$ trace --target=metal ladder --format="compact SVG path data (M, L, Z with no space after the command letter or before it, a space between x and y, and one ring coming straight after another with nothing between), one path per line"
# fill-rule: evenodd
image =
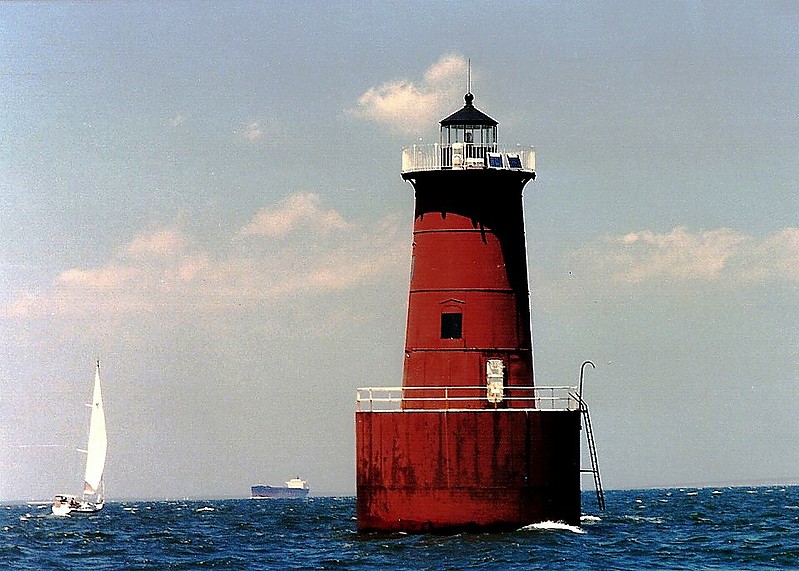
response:
M597 452L588 408L586 404L580 398L580 409L585 423L587 440L591 464L591 469L581 469L581 472L588 472L592 473L596 492L599 509L605 511L605 503L604 492L602 487L599 469Z
M595 368L594 363L588 360L581 364L578 395L576 395L580 411L582 415L586 429L586 434L591 464L591 469L581 469L580 471L584 473L591 472L593 476L599 509L604 511L605 507L605 499L600 477L598 459L590 416L588 406L582 398L584 378L584 372L587 365Z

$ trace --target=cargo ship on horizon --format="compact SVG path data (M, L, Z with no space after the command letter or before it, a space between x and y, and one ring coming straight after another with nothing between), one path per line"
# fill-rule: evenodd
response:
M298 477L286 481L284 486L256 485L251 487L251 499L302 499L308 496L310 489L307 482Z

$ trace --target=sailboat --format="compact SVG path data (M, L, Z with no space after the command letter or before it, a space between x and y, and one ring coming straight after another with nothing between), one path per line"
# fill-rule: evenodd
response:
M81 496L62 494L56 495L52 506L52 513L56 515L68 515L72 513L95 513L104 507L104 491L103 475L106 458L107 446L107 440L105 416L101 391L99 363L98 359L96 369L92 401L90 422L88 444L86 452L86 463L83 492Z

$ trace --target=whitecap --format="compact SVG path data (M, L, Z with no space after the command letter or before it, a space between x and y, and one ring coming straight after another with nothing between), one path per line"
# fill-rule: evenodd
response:
M624 515L623 518L632 521L639 522L643 522L657 524L662 524L663 522L662 518L651 516Z
M214 511L216 510L212 507L204 506L206 507L201 507L196 509L195 511L198 512L205 512Z
M551 531L568 531L579 534L583 534L586 532L578 526L570 525L563 522L547 521L532 524L522 527L519 531L530 531L534 530Z
M580 519L585 522L595 522L602 521L600 517L594 515L590 515L586 514L587 515L582 515Z

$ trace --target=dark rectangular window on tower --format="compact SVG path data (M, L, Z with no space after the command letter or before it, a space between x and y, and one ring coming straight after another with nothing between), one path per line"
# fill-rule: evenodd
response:
M441 339L460 339L462 336L462 313L441 313Z

